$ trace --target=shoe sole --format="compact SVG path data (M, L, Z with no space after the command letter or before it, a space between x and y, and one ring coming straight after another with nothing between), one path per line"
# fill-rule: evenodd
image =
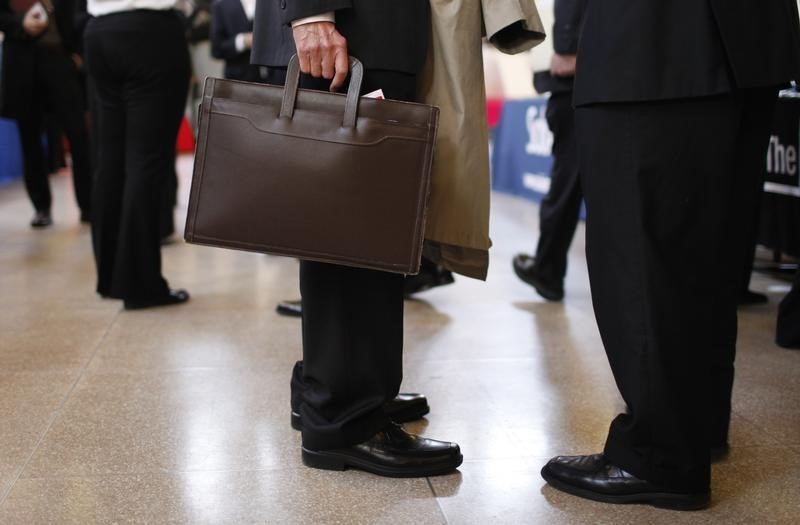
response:
M430 412L430 407L426 404L425 406L415 407L411 409L402 410L389 416L391 420L396 423L403 423L415 421L420 419ZM302 419L299 413L291 411L290 424L293 429L297 431L302 431L303 427L302 423Z
M298 312L290 308L285 307L279 304L276 308L276 312L280 315L288 317L301 318L302 316L302 312Z
M189 298L183 300L152 304L150 303L139 304L137 303L129 304L131 303L124 303L124 310L139 310L151 308L157 308L173 306L184 304L188 302Z
M335 452L313 451L302 447L302 462L308 467L325 470L343 471L351 468L386 477L401 478L430 477L452 473L462 464L464 458L461 454L446 463L424 467L392 467L384 465L379 465L356 458L339 454Z
M710 494L679 494L663 492L659 493L642 493L619 495L612 495L599 493L565 483L550 473L546 466L541 469L541 476L554 488L569 494L596 501L615 504L648 504L655 507L673 510L691 511L704 509L708 506L710 499Z
M533 287L539 295L549 301L556 302L563 300L564 294L563 292L553 292L541 286L541 284L534 280L530 279L530 277L518 270L517 266L513 265L514 271L518 278L527 284Z

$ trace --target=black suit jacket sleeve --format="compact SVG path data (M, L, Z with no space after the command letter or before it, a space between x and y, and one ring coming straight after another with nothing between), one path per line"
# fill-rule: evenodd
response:
M325 13L342 9L351 8L353 3L352 0L285 0L285 9L282 10L282 23L289 24L295 20L311 16L319 15ZM382 0L372 0L378 2Z
M555 20L553 28L553 42L554 50L557 54L564 55L575 55L577 52L582 18L586 4L586 0L556 0L554 8Z
M224 11L224 2L218 1L212 5L212 12L210 32L211 48L211 53L214 58L229 60L236 58L240 53L236 48L235 40L238 33L228 27L226 14Z

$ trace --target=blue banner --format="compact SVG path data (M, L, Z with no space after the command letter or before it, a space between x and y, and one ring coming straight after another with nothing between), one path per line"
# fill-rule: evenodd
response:
M10 120L0 118L0 186L23 176L23 169L21 151L16 123Z
M546 121L545 114L547 102L546 98L531 99L505 102L499 124L494 133L492 156L492 186L494 190L521 196L539 202L547 193L550 183L549 173L553 163L551 153L553 138Z

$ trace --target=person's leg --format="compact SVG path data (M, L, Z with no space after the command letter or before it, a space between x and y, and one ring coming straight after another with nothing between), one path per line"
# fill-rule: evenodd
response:
M614 376L629 410L612 422L604 453L607 461L643 480L676 492L700 494L709 491L710 475L708 432L710 409L710 374L713 312L726 281L719 273L730 194L728 187L740 121L739 106L734 96L682 101L594 106L576 110L582 182L587 201L587 256L596 318Z
M396 423L404 423L419 420L431 411L427 399L424 395L416 393L401 393L383 405L383 410L390 420ZM302 404L304 392L308 385L304 378L303 361L298 361L293 368L291 382L291 426L296 430L302 431L303 427L302 418L299 413L299 408ZM302 315L301 310L298 315Z
M159 205L164 174L172 172L171 161L188 81L188 59L180 22L174 14L142 11L91 20L87 30L87 65L97 93L99 163L94 193L93 237L98 268L98 292L105 296L126 299L126 307L137 308L185 301L189 297L168 297L169 291L160 271L160 253L158 219Z
M177 18L164 14L149 14L147 20L155 30L147 36L148 43L139 41L142 31L120 42L120 53L132 60L123 95L125 107L125 182L122 199L118 246L112 281L112 295L126 300L126 307L168 295L167 284L161 273L160 236L160 217L161 201L168 179L174 172L174 148L187 94L189 75L188 52L180 31L180 23Z
M763 303L768 301L767 295L749 290L754 263L758 235L764 179L764 161L777 94L776 89L767 88L766 90L753 90L749 96L754 98L747 102L751 107L744 116L751 126L743 129L740 139L741 149L737 150L737 156L741 164L735 164L738 187L736 195L737 201L737 214L731 219L737 221L737 235L733 240L737 252L731 256L740 261L740 267L731 268L738 271L738 278L732 283L737 287L738 295L737 300L740 305Z
M742 90L737 94L741 105L741 119L725 188L731 198L725 219L727 226L722 233L725 237L723 260L716 272L724 276L725 282L717 296L718 300L714 308L712 367L710 380L712 401L710 447L727 447L730 418L737 328L736 306L743 289L747 290L751 271L758 207L763 188L764 161L767 149L774 110L777 99L777 89ZM749 261L749 264L736 264L736 261Z
M412 436L391 421L390 417L410 418L408 410L424 409L417 417L427 412L427 402L421 395L397 396L402 377L403 275L308 261L300 261L303 331L303 359L294 366L291 381L292 426L302 430L302 454L304 463L310 467L339 470L352 467L387 476L400 477L433 475L453 471L463 460L458 445ZM415 76L393 72L372 70L367 72L361 87L362 93L381 88L389 99L413 100L416 86ZM285 81L286 69L270 67L264 82L281 85ZM327 90L329 82L303 76L300 80L300 88ZM388 407L403 410L399 415Z
M34 223L40 214L49 218L52 203L52 199L47 172L45 166L45 150L42 141L44 108L41 102L41 94L38 67L38 53L33 53L33 59L34 83L30 88L33 92L31 96L25 98L23 102L16 107L6 108L7 113L16 121L18 130L23 160L23 173L26 190L37 215L34 219ZM32 223L33 227L40 225ZM42 223L41 227L49 224Z
M398 394L402 376L403 300L403 276L399 274L302 261L300 267L300 281L303 311L303 381L305 385L299 411L302 417L304 446L314 449L328 449L356 444L372 436L389 422L383 409L384 405ZM366 73L361 89L362 93L381 88L389 99L414 100L415 76L396 73L371 71ZM325 82L303 77L302 87L326 89Z
M92 87L95 133L97 166L92 192L92 238L97 274L97 293L105 297L112 296L112 282L118 254L119 230L123 189L125 182L125 139L126 115L124 106L122 81L113 69L115 65L121 65L114 56L108 56L108 49L115 32L104 30L102 21L93 20L88 23L85 39L87 69Z
M789 293L784 297L779 306L776 330L776 344L782 347L792 349L800 349L800 267L796 272L793 285Z
M300 261L301 293L303 297L303 365L295 367L294 377L299 373L303 376L299 382L293 377L293 397L299 393L302 430L302 455L304 464L311 467L332 470L355 468L389 477L418 477L450 473L464 461L458 444L423 438L410 434L391 420L385 406L397 396L402 377L403 276L399 274L306 261Z
M741 276L738 282L738 305L762 304L768 302L768 298L766 294L750 290L750 283L754 266L754 261L757 247L758 227L761 209L761 194L764 181L763 173L757 181L751 181L755 184L751 188L750 198L742 210L742 215L748 216L751 220L747 222L740 234L740 238L737 242L742 248L741 260L742 264Z
M91 215L92 170L90 156L90 151L83 91L78 81L77 72L71 58L66 53L59 50L48 50L43 53L41 77L44 82L46 96L55 116L62 126L69 142L72 161L72 172L75 195L83 219L88 220Z
M547 107L547 120L554 137L552 154L554 161L551 173L551 183L550 188L540 207L540 236L535 254L537 270L545 280L563 289L563 281L567 268L567 255L579 218L582 196L578 168L578 153L575 135L574 114L571 93L550 96Z
M303 298L303 386L299 410L303 425L303 445L312 449L329 449L349 446L364 441L386 426L389 420L383 410L383 405L397 395L402 378L403 298L402 289L402 275L314 262L300 261L301 294Z
M303 430L303 443L312 448L334 448L358 443L372 436L389 422L390 417L399 422L417 419L429 411L427 400L419 394L398 394L402 376L402 340L404 279L402 275L319 263L300 261L301 306L299 310L303 320L303 360L296 363L291 378L291 408L300 418L293 418L293 426ZM368 92L381 87L389 98L412 100L415 89L414 76L373 71L365 77L361 92ZM282 68L269 68L266 83L281 85L285 82L286 70ZM303 88L326 90L325 81L303 77L300 84Z
M298 361L292 371L291 386L292 425L304 432L304 443L311 447L328 448L355 444L373 435L389 422L389 416L398 422L417 419L429 411L427 400L419 394L397 394L402 376L402 343L403 275L326 264L301 261L301 283L303 327L304 359L310 359L310 366L304 366L304 361ZM380 86L390 98L411 100L415 89L414 76L372 71L364 80L362 92L376 89ZM281 86L285 82L286 68L269 68L264 82ZM327 90L326 82L302 76L301 88ZM362 374L370 377L358 379Z
M174 155L171 162L172 168L172 172L167 174L164 181L163 192L161 196L159 227L159 234L162 242L166 240L175 233L175 224L174 215L177 202L178 178L177 173L174 168L176 160Z
M299 399L299 410L302 422L303 462L310 467L338 470L353 467L386 476L426 476L452 472L463 460L459 445L417 437L408 433L391 421L386 406L397 397L402 378L403 316L403 276L399 274L306 261L301 261L300 280L303 308L303 365L296 366L292 383L294 400ZM363 93L381 88L389 99L413 100L416 81L414 75L374 70L367 73L361 87Z
M519 278L536 289L541 296L550 301L560 301L564 296L563 283L566 273L568 252L579 218L582 195L579 178L578 163L578 155L575 135L574 112L571 93L552 95L548 101L546 114L549 127L554 137L552 152L554 160L550 175L550 189L540 205L540 236L534 256L523 253L516 255L512 262L513 269Z
M39 212L50 213L52 201L48 178L44 165L44 147L42 141L42 124L41 113L32 107L18 112L19 116L16 119L23 157L23 165L24 181L27 192L35 210Z
M85 80L86 92L86 103L89 119L88 123L90 152L90 163L92 167L92 182L96 176L97 167L99 164L99 141L98 132L99 126L98 119L97 96L93 78L89 75L87 67ZM90 194L90 206L93 199L94 185L92 184L92 190Z
M60 122L54 113L54 109L47 99L44 104L45 108L42 133L43 132L46 144L44 161L45 165L45 171L49 174L55 174L61 169L66 167L65 152L63 142L64 132ZM45 91L47 82L43 78L44 74L39 76L39 86ZM45 60L40 60L38 64L40 72L45 66Z

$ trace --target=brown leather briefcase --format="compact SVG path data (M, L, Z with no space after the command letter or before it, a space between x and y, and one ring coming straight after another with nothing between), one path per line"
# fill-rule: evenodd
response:
M286 87L208 78L205 85L199 124L199 135L184 239L191 243L246 250L324 262L408 274L419 271L429 189L433 147L438 123L438 108L427 105L358 97L364 70L360 62L351 58L351 80L347 95L298 89L299 69L295 57L288 67Z

